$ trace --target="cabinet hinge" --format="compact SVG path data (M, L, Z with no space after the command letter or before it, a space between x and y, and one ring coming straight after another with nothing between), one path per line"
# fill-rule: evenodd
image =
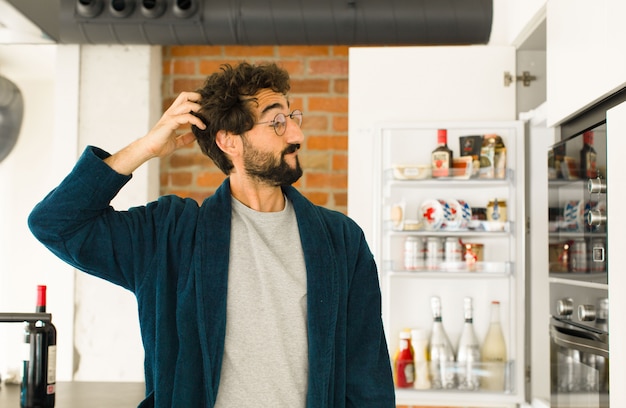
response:
M523 71L521 76L514 76L508 71L504 71L504 86L508 87L515 81L522 81L523 86L529 87L531 82L537 79L536 76L532 76L529 71Z

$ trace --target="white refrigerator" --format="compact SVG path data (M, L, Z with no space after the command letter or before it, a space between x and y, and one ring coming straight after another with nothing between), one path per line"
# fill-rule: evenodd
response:
M445 389L416 390L412 388L397 388L396 396L398 405L512 407L526 405L529 363L526 335L526 207L525 203L526 177L527 123L515 119L515 87L504 86L504 72L515 72L515 51L513 47L474 46L470 47L414 47L354 48L350 49L349 148L349 215L362 226L377 261L383 299L383 318L391 356L396 352L400 332L407 329L432 329L430 298L437 295L441 300L444 326L455 348L464 323L463 298L472 297L474 305L474 326L479 341L483 341L489 325L489 308L492 301L499 301L507 355L503 370L506 385L501 391ZM437 146L437 129L447 129L449 146L456 157L460 156L460 136L497 134L503 138L507 157L503 179L486 179L455 177L444 179L416 179L402 180L394 176L394 166L430 164L431 151ZM410 223L420 219L423 204L433 200L464 202L471 207L485 208L495 199L506 206L506 221L499 223L473 221L473 228L424 230L394 226L393 209L401 208L404 220ZM404 244L409 236L424 241L435 237L445 246L445 238L479 245L483 251L480 262L470 271L464 266L452 265L407 271L404 264Z

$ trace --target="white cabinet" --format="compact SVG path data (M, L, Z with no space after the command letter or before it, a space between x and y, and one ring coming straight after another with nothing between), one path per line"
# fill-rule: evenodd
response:
M394 121L379 124L375 133L374 184L373 204L375 216L375 237L373 246L380 269L383 298L383 315L388 342L392 352L397 348L400 331L409 328L432 329L430 298L438 295L442 300L444 325L455 348L464 322L463 298L471 296L474 302L474 324L479 341L483 341L489 325L489 306L492 300L501 301L501 315L508 354L506 390L499 392L488 391L430 390L397 389L397 404L415 405L478 406L515 406L524 402L525 341L524 336L525 216L524 211L524 126L521 122L411 122ZM468 178L461 176L442 179L405 179L394 177L394 165L430 165L430 152L435 148L438 128L448 129L448 146L454 151L454 157L460 157L460 136L495 134L501 136L506 147L506 176L501 179ZM465 243L482 245L482 259L469 263L463 260L446 261L430 267L427 260L416 270L406 270L404 259L404 245L408 237L414 237L421 241L436 237L443 244L444 237ZM506 222L473 220L468 225L428 228L424 225L421 205L437 199L454 210L457 202L465 202L477 213L479 208L486 209L488 202L498 198L501 212L506 214ZM399 221L399 208L403 216Z
M547 75L549 79L547 89L548 113L548 126L559 124L609 95L626 86L626 54L623 50L626 43L626 26L623 22L623 17L626 13L626 3L622 0L549 0L547 8Z

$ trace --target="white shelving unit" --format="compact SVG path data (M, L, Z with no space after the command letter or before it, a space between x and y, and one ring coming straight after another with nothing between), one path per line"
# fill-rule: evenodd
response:
M386 122L378 125L375 132L374 189L374 236L373 249L379 266L383 300L383 317L391 356L396 351L400 330L417 328L430 330L432 324L430 298L435 295L441 297L444 326L455 349L463 326L463 298L468 295L474 299L474 325L480 342L484 339L490 320L489 309L492 299L501 302L501 317L508 354L506 389L501 392L481 391L396 389L397 403L401 405L512 407L524 403L525 376L524 303L525 254L524 173L524 124L519 122ZM393 165L429 164L431 151L435 148L438 128L448 129L448 146L454 151L454 157L459 157L459 136L493 134L501 135L507 150L507 170L505 179L445 179L399 180L393 178ZM495 198L506 201L507 221L499 232L477 229L443 230L414 230L394 229L390 209L402 202L404 219L419 220L418 210L423 201L432 199L463 200L473 208L484 207ZM458 237L462 242L484 244L483 260L470 269L463 263L443 264L436 269L405 270L403 261L404 241L408 236L427 237Z

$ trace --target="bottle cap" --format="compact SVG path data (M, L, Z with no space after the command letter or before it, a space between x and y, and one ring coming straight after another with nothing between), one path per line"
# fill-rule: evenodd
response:
M592 131L587 131L583 133L583 143L591 145L593 144L593 140L594 132Z
M437 138L439 144L446 143L447 143L447 129L438 129Z
M43 285L38 285L37 288L37 301L36 306L46 306L46 292L47 286Z

